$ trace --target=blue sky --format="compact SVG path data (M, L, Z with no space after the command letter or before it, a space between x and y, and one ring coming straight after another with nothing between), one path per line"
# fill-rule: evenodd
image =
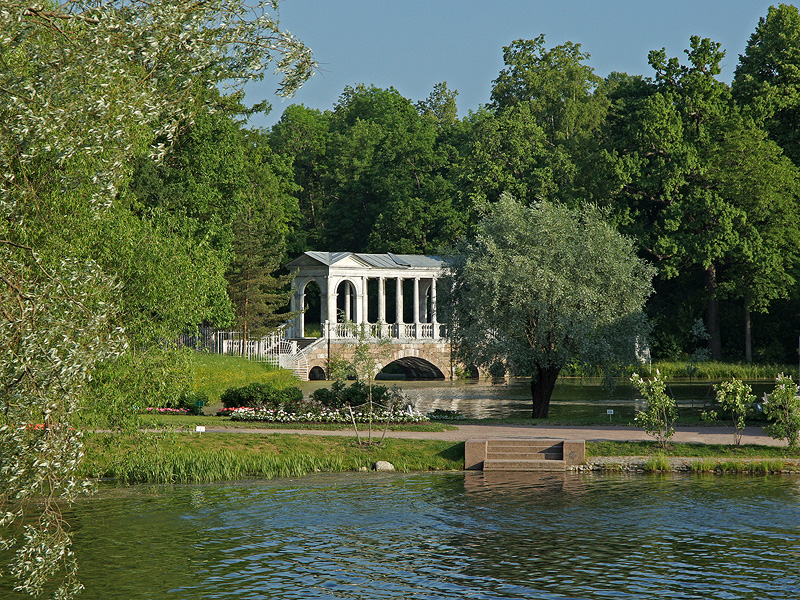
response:
M437 82L446 81L449 88L458 90L457 103L461 117L489 101L492 82L503 67L502 48L517 39L531 39L544 32L548 48L571 40L591 55L589 63L600 77L615 71L651 75L646 56L650 50L665 47L669 56L682 56L691 35L712 38L726 50L721 79L730 82L740 54L759 21L773 2L757 0L412 0L280 0L281 29L289 30L312 48L321 68L291 100L274 97L275 79L250 84L246 89L249 104L267 98L274 106L269 116L253 118L251 125L269 126L278 120L285 107L294 102L323 110L332 108L346 85L362 83L394 88L413 101L425 99Z

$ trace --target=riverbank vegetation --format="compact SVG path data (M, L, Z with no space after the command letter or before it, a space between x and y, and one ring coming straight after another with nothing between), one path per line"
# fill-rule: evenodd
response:
M98 478L113 478L122 483L192 483L235 480L257 477L292 477L320 471L349 471L372 470L376 461L389 461L400 471L461 470L464 465L464 443L460 442L387 438L381 445L359 445L353 437L313 436L280 434L209 433L150 433L124 437L103 433L89 434L86 439L87 456L82 468L82 475ZM796 469L800 461L800 453L783 448L770 446L672 443L665 451L657 442L586 442L587 460L610 471L619 470L635 457L640 471L676 470L670 458L681 458L680 469L698 472L755 473L779 472L786 468Z
M316 471L355 471L373 468L376 461L389 461L400 471L463 469L464 444L431 440L410 440L387 438L379 445L358 445L353 437L337 437L273 434L214 433L210 434L182 433L144 434L121 438L112 434L88 434L86 441L87 455L82 468L82 474L89 477L111 477L126 483L146 482L152 483L203 482L241 479L249 477L280 477L297 476Z

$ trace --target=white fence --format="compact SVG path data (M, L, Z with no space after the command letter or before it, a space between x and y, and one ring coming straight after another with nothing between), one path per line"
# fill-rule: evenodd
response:
M332 339L356 339L364 327L364 334L367 339L393 338L398 339L430 339L446 337L446 330L444 325L437 323L398 323L384 324L368 323L363 325L350 323L332 323L324 322L322 329L322 338L329 334Z
M203 350L216 354L239 356L258 362L263 362L275 367L285 368L293 371L302 380L307 379L308 374L306 357L296 341L286 340L282 329L277 332L255 339L245 339L243 332L235 331L223 331L210 328L199 328L197 333L191 334L185 334L179 337L177 345L191 347L197 350Z

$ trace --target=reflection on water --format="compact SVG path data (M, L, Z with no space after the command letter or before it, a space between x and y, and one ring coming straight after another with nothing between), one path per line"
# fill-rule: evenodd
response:
M471 380L381 381L380 385L399 386L419 410L424 413L437 409L456 410L471 418L529 417L531 408L530 380L522 378L503 378L492 380ZM629 405L642 410L643 404L638 393L627 380L617 381L611 389L600 379L562 378L556 384L551 403L555 405L569 403L595 405L605 407ZM687 380L678 380L669 382L669 390L680 406L709 407L715 398L712 384L707 381ZM758 397L772 389L774 382L760 380L749 382ZM328 386L330 382L303 382L304 393L309 394L315 389Z
M429 474L320 474L293 480L256 481L229 485L112 488L76 505L70 517L76 528L76 549L81 561L86 599L240 599L339 598L447 599L686 598L788 599L800 596L800 479L789 477L718 477L569 474L509 474L470 472ZM4 584L0 579L0 598L18 599Z

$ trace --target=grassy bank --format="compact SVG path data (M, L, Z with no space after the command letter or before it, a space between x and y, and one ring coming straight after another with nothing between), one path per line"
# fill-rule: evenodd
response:
M351 437L224 433L203 434L181 433L153 433L128 436L97 433L87 435L87 456L81 475L98 478L113 478L125 483L200 483L254 478L293 477L319 471L338 472L371 469L377 460L389 461L400 471L461 470L464 464L464 444L433 440L409 440L388 438L380 445L359 445ZM623 470L627 457L642 457L635 468L647 471L674 470L729 473L767 473L800 466L800 455L781 448L749 445L736 447L716 444L673 444L666 453L654 442L590 442L586 445L587 459L607 470ZM694 459L675 466L674 457Z
M431 440L386 439L381 445L360 446L351 438L295 435L218 433L201 435L186 433L170 434L144 434L132 437L123 437L110 434L91 434L86 437L87 451L83 475L90 477L110 477L126 483L175 483L223 481L257 477L265 478L298 476L317 471L356 471L362 468L371 469L375 462L381 460L390 462L400 471L449 470L463 468L464 444Z
M263 363L254 362L240 357L204 353L200 352L193 355L193 379L192 388L195 393L202 393L208 396L211 408L215 408L219 403L220 395L230 387L240 387L253 383L274 382L288 386L297 384L297 380L290 371L283 369L274 369Z
M693 378L698 379L721 380L733 378L745 380L764 379L774 380L779 373L793 374L796 378L798 365L783 365L755 364L713 361L694 363L686 361L659 361L652 363L651 367L636 370L643 376L651 371L655 373L656 369L666 378ZM635 370L631 368L628 376Z
M586 444L587 460L594 470L613 471L631 470L648 472L677 471L700 473L764 475L786 471L795 472L800 471L800 452L789 452L786 448L751 445L733 446L714 444L673 444L666 450L661 449L655 442L612 442L595 442Z
M655 456L708 458L737 460L738 459L766 459L777 458L800 459L800 453L790 451L783 447L752 445L742 445L738 446L718 444L680 443L674 443L665 451L654 441L602 441L600 442L586 442L586 449L587 458L625 456Z

